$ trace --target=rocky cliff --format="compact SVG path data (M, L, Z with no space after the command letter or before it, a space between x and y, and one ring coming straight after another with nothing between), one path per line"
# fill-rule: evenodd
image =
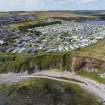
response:
M79 56L73 55L70 53L61 54L57 53L59 54L55 53L57 54L48 54L37 56L31 56L27 57L29 56L11 55L6 56L2 55L0 58L0 73L13 72L21 72L28 71L30 73L37 71L45 70L56 69L60 70L77 71L82 69L84 70L100 72L105 72L105 61L103 60L97 59L92 57L86 56Z
M71 70L73 71L77 71L81 69L88 70L88 71L92 71L93 73L93 71L98 72L105 72L105 61L100 60L95 58L88 57L84 57L76 56L77 57L73 57L72 60Z

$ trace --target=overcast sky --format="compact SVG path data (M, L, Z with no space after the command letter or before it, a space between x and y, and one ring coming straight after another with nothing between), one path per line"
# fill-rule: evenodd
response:
M22 11L37 10L100 10L98 9L103 10L105 9L105 0L0 0L0 11Z

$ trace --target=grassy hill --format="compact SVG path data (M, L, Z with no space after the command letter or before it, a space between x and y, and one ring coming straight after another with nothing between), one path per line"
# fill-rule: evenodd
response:
M73 52L74 55L85 57L84 56L92 57L97 59L104 60L105 62L105 39L104 39L102 40L101 40L97 43L89 46L85 48L82 48L78 50Z
M75 11L68 11L70 10L66 11L67 10L63 11L64 10L60 11L33 11L27 12L29 11L25 12L26 11L21 12L17 12L17 14L22 16L25 15L35 15L37 17L76 17L83 16L84 13L84 17L85 16L89 16L88 15L86 11L83 13L82 11L77 11L79 12Z
M71 21L74 20L74 21L89 20L89 19L91 20L96 19L100 19L102 17L104 20L104 16L99 15L100 12L100 14L105 11L99 11L101 12L97 11L32 11L28 12L27 10L27 12L23 11L24 12L19 11L21 12L14 12L0 13L0 16L6 16L6 14L9 18L9 14L11 17L12 15L17 16L33 16L37 17L33 20L29 20L21 22L15 23L11 23L9 26L10 28L15 29L19 29L19 27L23 27L33 25L37 25L43 23L43 20L50 17L51 19L51 17L55 18L60 19Z

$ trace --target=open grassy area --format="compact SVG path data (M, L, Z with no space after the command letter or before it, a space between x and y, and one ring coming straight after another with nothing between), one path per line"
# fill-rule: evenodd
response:
M41 12L36 12L35 15L39 17L63 17L67 18L72 17L87 17L94 18L94 16L90 16L87 14L83 14L85 15L72 11L39 11Z
M26 29L30 29L35 27L46 26L56 24L61 24L61 21L56 21L48 22L44 22L45 18L40 17L40 18L32 20L24 21L22 22L9 24L9 28L14 29L18 29L25 32L28 30Z
M98 82L103 83L105 84L105 78L100 77L99 74L98 74L95 72L89 72L85 70L80 70L82 71L77 72L77 76L78 75L89 78Z
M104 39L102 40L101 40L97 43L84 48L82 48L72 52L73 55L76 56L80 56L85 57L85 56L94 58L102 60L105 60L105 39Z
M44 19L41 18L40 19L30 20L18 23L14 23L9 25L9 27L13 29L17 29L22 26L32 25L33 24L37 24L42 23L40 22Z
M14 15L8 12L0 12L0 17L8 17Z

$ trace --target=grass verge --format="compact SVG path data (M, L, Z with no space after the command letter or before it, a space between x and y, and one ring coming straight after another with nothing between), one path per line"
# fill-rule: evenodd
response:
M90 72L83 70L79 70L81 71L77 72L77 76L78 75L89 78L98 82L103 83L105 84L105 79L99 76L99 74L95 72Z

